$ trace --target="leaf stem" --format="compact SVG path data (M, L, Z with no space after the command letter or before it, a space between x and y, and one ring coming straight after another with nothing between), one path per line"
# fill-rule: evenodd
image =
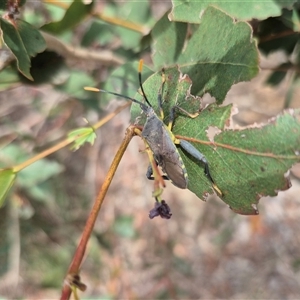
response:
M93 15L97 17L100 19L105 22L125 28L142 34L146 34L150 31L149 28L146 27L141 25L141 24L136 23L126 20L114 17L111 17L106 15L102 13L97 13Z
M113 112L109 114L102 119L100 120L92 126L95 130L101 127L110 120L127 107L131 105L131 102L126 102L126 103L120 106Z
M37 161L53 153L70 144L76 140L80 136L74 136L76 137L71 137L64 140L57 144L52 147L49 148L42 152L14 167L13 166L13 171L16 173L27 167Z
M87 244L93 229L99 212L103 202L108 189L123 155L128 145L132 138L135 134L134 130L134 126L131 126L127 129L125 137L121 145L116 154L107 174L103 184L98 194L87 221L78 246L74 255L73 260L70 265L68 272L68 274L78 274L81 263L84 256ZM64 300L69 299L71 292L70 284L69 286L65 281L62 291L61 298L59 299Z

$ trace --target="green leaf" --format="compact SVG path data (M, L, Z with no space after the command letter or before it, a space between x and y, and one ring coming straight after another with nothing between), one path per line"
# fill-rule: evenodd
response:
M44 25L41 29L48 32L53 33L59 34L72 28L79 24L85 19L87 15L89 15L93 7L94 3L94 1L93 1L89 4L85 5L82 1L77 0L72 2L72 3L67 10L64 16L60 21L56 22L54 22Z
M275 86L280 84L285 78L287 74L287 71L292 68L293 65L289 62L288 63L284 63L279 66L278 67L278 71L275 71L268 77L267 82L269 84Z
M68 137L74 138L72 137L77 137L77 138L74 142L71 148L73 151L77 150L83 145L86 143L91 143L89 144L93 145L96 138L97 137L95 132L93 128L91 127L87 127L85 128L81 128L71 131L68 135Z
M70 76L67 81L63 84L57 86L57 89L73 96L74 97L82 99L86 99L88 96L86 95L88 95L84 89L85 86L95 86L95 80L89 75L86 72L73 70L70 75ZM91 95L90 93L89 96Z
M221 168L222 173L226 172L231 177L224 180L220 178L220 187L224 194L222 198L234 211L244 214L255 214L255 206L262 196L274 196L278 194L278 191L288 189L290 185L289 179L285 178L284 173L288 171L292 165L300 161L300 110L290 110L285 112L275 120L271 120L268 124L260 128L256 128L240 130L229 130L222 133L215 138L215 142L221 144L215 154L225 162Z
M81 41L81 45L84 47L87 47L96 42L100 45L107 44L115 36L113 30L112 26L109 25L99 20L96 20L92 22L90 26L85 33Z
M113 18L122 20L125 24L127 21L131 23L135 23L136 25L141 24L141 27L147 25L150 27L154 21L151 14L149 3L142 1L130 2L132 1L125 1L117 4L112 2L105 6L104 14ZM141 33L121 26L116 26L112 28L115 35L121 39L122 43L122 47L126 49L134 49L139 46L142 35Z
M45 6L47 14L48 16L49 14L49 19L53 21L51 22L57 22L61 20L64 16L66 13L66 9L62 7L54 5L51 5L50 2L48 6L48 4L46 5Z
M282 14L280 17L280 18L285 25L289 28L296 32L299 32L299 23L300 21L299 14L298 10L294 8L293 10L286 10L288 9L283 10Z
M167 17L166 13L155 25L152 30L151 34L154 40L154 53L153 58L155 65L159 66L163 64L167 66L175 63L178 59L182 53L187 33L188 25L187 23L175 22L170 22Z
M12 68L11 65L0 71L0 91L3 91L13 87L19 84L20 80L16 68Z
M0 209L4 203L6 197L11 188L14 183L16 178L16 173L12 170L14 169L4 169L0 170Z
M17 20L16 23L16 28L20 36L25 48L28 55L28 56L32 57L46 49L46 44L44 39L40 32L30 24L22 20Z
M241 22L234 22L234 20L222 12L214 8L210 7L202 14L201 21L201 25L197 27L179 54L179 49L183 44L181 40L176 44L171 42L172 48L167 41L174 41L184 30L184 25L169 25L168 29L164 32L160 33L153 29L154 49L153 61L158 68L166 62L170 65L172 56L177 60L172 62L177 64L182 72L188 74L194 83L192 87L192 94L201 96L207 93L216 98L217 103L222 103L229 89L234 84L241 81L247 81L253 78L258 72L258 53L256 45L252 38L252 34L251 29L247 23ZM159 21L166 24L166 20ZM168 55L171 50L171 57Z
M8 166L6 165L11 165L18 164L23 162L29 158L28 154L24 152L24 149L19 145L17 145L13 143L11 143L2 148L1 149L1 157L0 166L4 168Z
M262 20L267 18L281 15L282 8L291 8L298 0L290 0L280 1L266 0L262 1L252 0L245 1L241 0L229 1L220 0L214 1L198 1L176 0L172 0L172 11L169 15L170 20L174 21L194 23L200 23L201 14L210 4L217 8L240 20L248 20L255 19Z
M226 203L236 212L242 214L257 214L256 204L262 196L274 196L281 190L286 190L289 186L289 181L284 176L291 166L300 161L300 110L291 110L286 112L281 116L265 125L257 128L247 128L243 130L229 130L224 127L230 122L231 106L219 107L213 104L202 110L198 117L193 119L179 112L177 113L173 129L173 133L189 140L189 138L195 139L192 143L207 159L213 179L222 192L221 199ZM183 77L174 68L166 70L166 81L162 98L165 117L164 122L168 124L170 108L176 104L190 112L196 112L199 107L199 99L193 97L188 93L191 81L187 76ZM211 183L205 175L203 166L187 153L178 147L186 168L189 180L188 188L200 198L206 199L208 194L213 192ZM144 89L150 102L157 108L156 104L158 91L161 85L161 75L157 73L146 80L144 84ZM207 137L207 130L211 127L217 127L222 132L215 136L213 142ZM134 103L132 107L132 114L134 118L141 115L140 107ZM143 101L142 97L137 93L136 99ZM146 117L142 117L139 124L143 124Z
M17 63L19 71L30 80L34 80L33 79L30 73L30 57L34 56L38 53L44 51L46 47L46 44L40 32L28 23L24 21L20 20L16 20L12 23L4 19L0 18L0 22L2 33L3 39L8 48L12 51L17 60Z
M45 181L50 178L62 172L64 168L63 166L55 161L54 161L47 159L42 159L35 162L21 171L20 173L19 171L18 183L21 186L25 188L30 188L40 183Z

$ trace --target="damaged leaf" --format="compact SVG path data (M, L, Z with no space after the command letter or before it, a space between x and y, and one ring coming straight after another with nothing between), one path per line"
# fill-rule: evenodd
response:
M300 110L290 110L263 126L255 128L248 128L241 130L226 130L231 114L231 106L219 107L215 104L210 104L197 117L193 119L179 112L176 115L173 132L178 137L190 141L208 160L212 177L223 194L220 198L236 212L242 214L258 214L257 203L262 196L275 196L281 190L286 190L291 185L285 175L292 165L300 161ZM191 112L196 112L200 107L201 100L190 95L191 81L188 76L182 76L176 68L165 70L166 80L162 97L165 117L164 122L168 125L170 109L175 104ZM205 175L203 166L183 150L177 147L184 162L188 175L188 188L202 199L206 199L208 194L213 194L213 189L211 183ZM145 80L144 89L150 102L157 110L157 99L158 91L161 85L161 74L157 73ZM133 118L140 117L138 124L144 124L146 117L142 115L138 105L133 105L132 112ZM221 132L214 137L214 142L207 137L207 130L211 127L217 127ZM142 97L137 93L136 99L142 101Z

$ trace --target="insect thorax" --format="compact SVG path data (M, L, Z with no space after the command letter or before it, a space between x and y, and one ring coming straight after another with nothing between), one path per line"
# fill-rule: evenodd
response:
M149 115L147 116L147 120L142 131L142 135L145 140L150 148L159 166L161 166L164 173L166 173L169 178L174 184L180 188L186 188L188 180L187 175L184 164L174 143L171 137L169 130L162 120L158 118L154 111L149 111Z

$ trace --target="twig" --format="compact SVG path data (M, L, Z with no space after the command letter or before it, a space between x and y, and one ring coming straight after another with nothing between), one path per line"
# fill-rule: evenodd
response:
M46 157L64 147L70 144L82 136L72 136L74 137L69 137L59 143L48 149L23 162L20 164L13 167L13 171L16 173L35 162L42 158ZM101 127L115 116L121 111L127 107L132 103L128 102L123 105L119 107L113 112L109 114L105 117L92 126L95 130Z
M91 49L87 49L79 47L74 47L65 43L54 36L45 32L40 31L45 40L47 45L47 49L54 51L60 55L69 59L73 59L84 60L99 62L105 65L120 65L124 63L124 60L114 55L112 51L107 50L103 50L93 51Z
M131 126L127 129L125 137L110 167L105 180L98 194L93 207L87 220L81 239L74 255L73 260L69 268L68 273L66 277L67 278L69 274L78 274L81 263L84 256L87 244L93 229L99 212L109 187L119 164L124 153L129 143L134 135L134 126ZM71 288L68 282L64 282L64 284L61 295L61 300L65 300L69 299L71 292Z

